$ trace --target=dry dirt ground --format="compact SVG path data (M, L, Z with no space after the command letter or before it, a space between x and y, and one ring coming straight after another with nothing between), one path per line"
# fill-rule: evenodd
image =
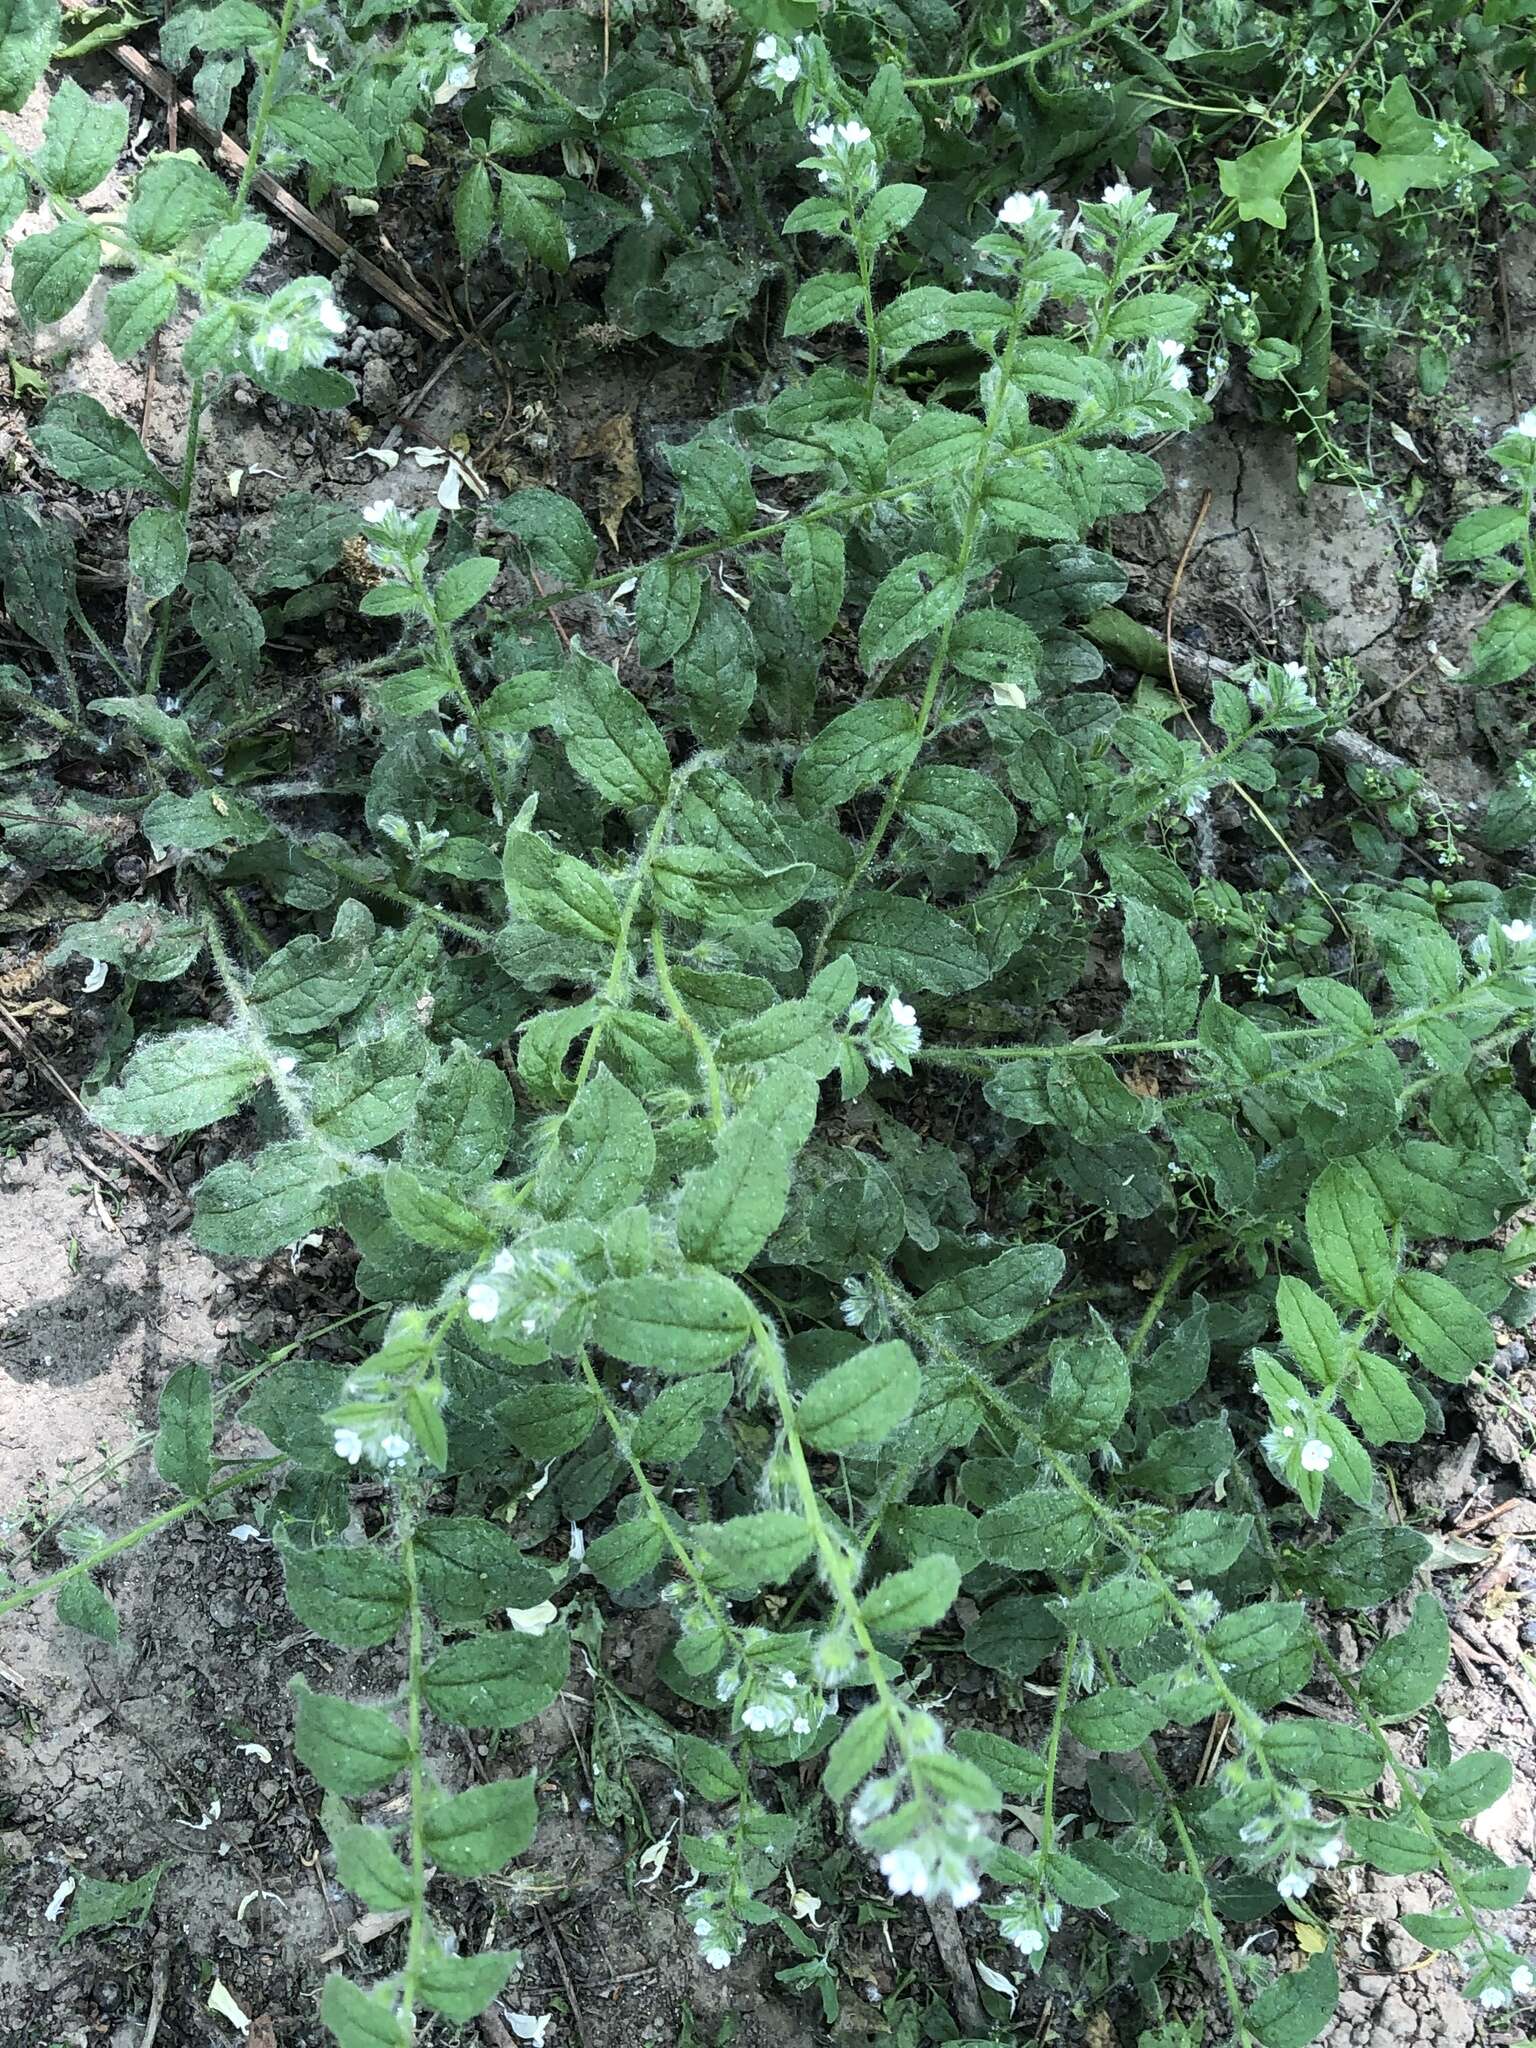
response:
M122 1623L116 1648L61 1626L45 1602L0 1626L0 2048L206 2048L241 2038L208 2004L219 1985L250 2020L250 2048L321 2048L315 1989L333 1959L361 1974L388 1967L393 1938L336 1885L313 1786L291 1756L290 1677L386 1695L394 1679L387 1658L336 1654L291 1623L273 1550L239 1504L222 1521L185 1521L105 1575ZM348 1306L323 1268L226 1273L187 1247L173 1211L67 1117L28 1146L6 1142L48 1106L17 1066L0 1083L0 1541L17 1576L60 1561L60 1529L126 1530L167 1503L138 1448L167 1374L189 1358L234 1374ZM1169 497L1116 541L1139 570L1132 596L1156 617L1201 493L1213 501L1181 595L1181 625L1219 654L1298 653L1308 632L1325 653L1356 658L1372 695L1392 691L1377 731L1455 797L1486 792L1490 708L1444 690L1433 657L1463 653L1474 607L1459 590L1411 597L1423 536L1398 524L1390 499L1332 486L1298 498L1290 442L1245 420L1240 402L1168 453ZM541 1828L525 1864L502 1882L449 1897L463 1939L517 1946L525 1959L503 2005L553 2016L549 2048L782 2048L829 2038L817 2006L782 1994L760 1953L719 1976L698 1966L679 1910L676 1861L640 1883L634 1855L678 1819L669 1780L641 1758L618 1793L591 1675L574 1676L568 1698L493 1754L447 1749L436 1761L452 1782L499 1770L540 1772ZM237 388L212 414L199 512L215 544L296 483L340 499L372 496L383 469L363 444L427 445L463 432L493 480L559 481L595 509L625 487L632 444L651 497L630 509L623 539L636 552L667 520L652 451L692 427L689 386L636 352L547 385L468 347L424 398L416 396L444 355L341 275L363 400L352 420L316 425ZM1454 1608L1457 1658L1443 1706L1454 1747L1500 1749L1517 1763L1515 1788L1473 1831L1507 1858L1536 1861L1536 1704L1523 1637L1536 1613L1536 1374L1515 1342L1501 1354L1502 1398L1460 1417L1450 1446L1425 1452L1406 1478L1403 1513L1454 1546L1438 1584ZM1509 2042L1508 2027L1484 2027L1397 1922L1432 1903L1421 1880L1372 1881L1347 1873L1316 1902L1335 1932L1346 1989L1329 2048ZM1536 389L1532 251L1510 249L1517 360L1512 381L1492 344L1463 352L1451 398L1430 417L1405 399L1398 423L1438 489L1458 487L1476 450ZM907 1969L937 1987L944 1978L932 1932L907 1923L893 1947L878 1921L848 1915L836 1954L847 1987L839 2039L879 2039ZM147 392L143 364L115 365L99 339L99 289L61 327L33 336L15 327L0 271L0 348L137 420ZM66 1942L71 1878L138 1878L163 1865L146 1922ZM145 435L155 455L174 462L186 420L172 334L163 345ZM1127 2022L1060 2000L1035 2011L1029 2038L1105 2048ZM657 1647L644 1621L620 1617L607 1638L608 1675L640 1697ZM0 460L29 480L23 408L0 397ZM268 259L272 279L327 265L285 229ZM1024 1735L1035 1703L977 1696L977 1715ZM122 519L89 529L102 577L122 558ZM438 475L403 456L391 493L430 497ZM43 92L7 127L35 141L47 102ZM58 1056L76 1081L89 1063L88 1028ZM1006 1967L984 1924L965 1924L974 1954ZM1285 1923L1254 1937L1295 1958L1294 1930ZM1215 1988L1192 1975L1183 2001L1216 2009ZM162 145L153 107L135 147ZM78 1006L78 975L48 996ZM1080 1782L1085 1758L1067 1755L1065 1783Z

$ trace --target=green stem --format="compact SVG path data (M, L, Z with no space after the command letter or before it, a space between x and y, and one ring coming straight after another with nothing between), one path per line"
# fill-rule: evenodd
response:
M46 1577L0 1599L0 1618L60 1588L202 1509L215 1500L286 1463L285 1457L280 1456L253 1462L210 1488L206 1494L186 1499L139 1524L125 1534L96 1547L91 1552Z
M818 938L811 971L813 976L824 963L830 935L879 852L910 775L918 761L929 732L959 610L958 602L942 626L927 674L916 721L916 742L906 763L892 779L878 815L851 872L835 899ZM997 367L997 387L988 410L982 438L971 473L965 519L953 575L963 596L979 534L986 478L1010 389L1014 357L1023 324L1026 301L1024 293L1015 293L1005 345Z
M1190 1873L1200 1885L1202 1919L1235 2028L1234 2048L1250 2048L1253 2038L1246 2025L1246 2013L1228 1959L1229 1934L1220 1923L1211 1898L1204 1865L1152 1744L1148 1741L1139 1752L1153 1779L1163 1793L1169 1817Z
M602 993L605 1009L599 1012L589 1035L577 1073L575 1089L578 1096L592 1070L609 1011L621 1001L626 989L629 971L629 944L635 918L648 888L652 864L661 848L686 776L686 770L675 770L665 801L658 809L621 911L610 967Z
M244 205L257 172L269 122L277 76L298 9L298 0L284 0L273 47L264 70L255 117L247 129L246 155L235 194L235 210L237 215Z
M1123 0L1123 4L1080 28L1062 34L1032 49L992 64L976 66L954 74L906 79L906 89L934 90L951 87L962 87L1007 73L1023 66L1037 64L1044 59L1106 30L1155 4L1158 0Z
M409 1610L407 1686L407 1734L410 1747L409 1797L410 1807L409 1839L412 1898L401 1994L402 2017L413 2026L419 1984L425 1963L429 1933L425 1904L426 1862L424 1827L425 1790L422 1739L423 1653L423 1618L414 1541L414 1520L411 1508L402 1500L399 1511L400 1560L407 1587Z
M675 1526L631 1447L629 1431L612 1404L585 1348L577 1353L578 1364L587 1385L599 1407L617 1449L628 1467L645 1505L648 1516L661 1533L669 1549L715 1626L728 1637L733 1634L730 1618L700 1574L690 1551L677 1533Z
M688 1010L673 982L659 922L651 932L651 949L659 988L670 1012L689 1038L706 1078L709 1095L712 1121L717 1131L724 1127L725 1116L722 1086L717 1062L707 1036Z
M185 534L192 504L204 392L204 381L201 375L193 377L190 388L189 407L177 501ZM171 635L174 607L168 598L162 604L148 677L143 690L146 695L152 695L157 691Z
M463 678L449 626L442 620L419 566L412 566L409 584L431 625L437 663L476 737L498 818L504 819L508 811L491 736L481 719L480 710Z

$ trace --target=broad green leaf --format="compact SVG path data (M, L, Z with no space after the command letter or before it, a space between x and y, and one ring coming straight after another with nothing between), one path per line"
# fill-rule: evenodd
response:
M1450 1657L1450 1635L1444 1612L1439 1600L1432 1593L1421 1593L1416 1599L1408 1626L1377 1645L1365 1664L1358 1681L1365 1700L1384 1721L1405 1719L1431 1703L1444 1680Z
M61 320L83 297L96 276L100 261L100 242L96 229L84 221L65 221L50 230L28 237L17 246L12 263L12 291L18 312L33 327ZM115 485L75 477L37 441L48 416L43 423L32 430L32 437L52 466L70 481L85 482L87 488L108 489ZM64 401L53 400L50 410ZM92 474L102 466L93 463ZM88 402L100 410L95 399Z
M184 520L178 510L151 506L138 513L128 529L129 569L146 602L153 603L171 594L178 588L187 567L188 547Z
M396 1852L385 1829L376 1826L348 1825L337 1828L333 1834L337 1877L370 1911L387 1912L408 1909L415 1898L415 1885L409 1870Z
M1336 1162L1324 1169L1309 1195L1306 1207L1307 1236L1323 1282L1348 1306L1370 1312L1381 1306L1394 1282L1395 1264L1378 1196L1364 1172L1352 1162Z
M633 1279L606 1281L596 1292L593 1331L596 1343L623 1362L662 1372L694 1373L723 1365L747 1344L752 1332L753 1312L749 1300L733 1282L708 1268L696 1267L671 1275L652 1274Z
M250 1159L235 1158L218 1167L199 1184L194 1197L193 1238L203 1249L228 1258L259 1258L297 1242L332 1219L332 1190L341 1178L341 1167L321 1146L306 1139L282 1140L261 1150Z
M863 983L899 990L904 996L926 993L949 995L961 993L989 978L989 966L976 940L963 925L930 904L913 897L866 890L857 892L827 940L829 953L845 952L854 960Z
M658 729L609 666L574 651L549 717L563 741L572 769L608 802L626 809L663 802L671 775L667 749Z
M507 1526L462 1514L423 1518L416 1527L415 1548L423 1596L445 1628L464 1628L500 1610L534 1608L550 1596L556 1581L540 1562L524 1555Z
M1148 1941L1172 1941L1189 1929L1197 1915L1204 1892L1199 1880L1187 1873L1164 1870L1145 1855L1130 1855L1101 1838L1081 1839L1074 1845L1074 1856L1114 1887L1116 1896L1106 1902L1105 1912L1126 1933Z
M405 2019L396 2012L395 1992L388 1983L368 1992L344 1976L333 1974L326 1977L321 1998L321 2018L341 2048L410 2048L411 2030Z
M688 1260L726 1272L738 1272L749 1266L783 1219L789 1192L790 1160L778 1132L758 1118L745 1114L734 1117L719 1135L713 1161L686 1177L677 1213L678 1245Z
M420 1994L424 2003L453 2023L464 2024L478 2016L501 1994L518 1959L514 1954L480 1951L468 1954L453 1954L433 1944L429 1947L420 1978Z
M879 1581L863 1598L860 1609L866 1626L877 1635L905 1635L938 1625L951 1608L959 1590L961 1573L953 1558L937 1552Z
M657 669L673 658L689 637L698 616L705 582L697 566L664 561L650 564L641 575L635 598L636 656L643 666Z
M1414 1270L1400 1276L1386 1301L1386 1319L1397 1338L1436 1376L1458 1385L1494 1357L1496 1342L1489 1320L1459 1289L1441 1275Z
M1335 2013L1339 1994L1339 1977L1331 1956L1324 1953L1310 1956L1302 1969L1284 1971L1251 2002L1245 2015L1246 2025L1263 2048L1306 2048L1322 2034Z
M1422 1792L1425 1810L1440 1826L1456 1826L1487 1810L1505 1796L1513 1781L1513 1767L1508 1757L1498 1752L1481 1751L1462 1756L1438 1773Z
M619 914L611 887L592 867L555 849L542 837L514 825L508 832L503 858L503 877L510 909L552 934L612 945L619 935Z
M892 778L911 763L918 748L916 713L904 699L890 698L863 703L833 718L797 756L792 777L795 800L804 814L831 809Z
M1067 1724L1074 1736L1087 1748L1110 1752L1135 1750L1163 1724L1164 1709L1133 1689L1111 1685L1075 1703L1067 1712Z
M348 1799L359 1799L391 1782L408 1763L411 1750L403 1729L382 1710L313 1692L302 1678L293 1680L290 1687L297 1703L294 1746L299 1759L325 1789Z
M824 1373L809 1387L797 1410L796 1423L803 1440L821 1451L842 1451L879 1444L911 1414L921 1392L921 1374L911 1349L902 1340L891 1340L868 1347Z
M1193 1032L1198 1014L1202 970L1198 952L1186 926L1140 898L1127 898L1123 908L1124 931L1123 968L1130 995L1121 1028L1126 1039L1184 1038Z
M377 182L373 157L365 139L352 122L316 95L290 94L274 102L269 118L272 131L296 150L303 162L327 181L359 191L370 191Z
M56 0L0 0L0 112L19 112L48 65L60 36L60 9Z
M427 1854L436 1867L458 1877L481 1877L497 1872L527 1849L533 1838L537 1817L534 1773L523 1777L504 1779L476 1786L453 1797L433 1801L425 1811L423 1833Z
M696 1525L693 1538L696 1556L716 1584L734 1591L751 1591L765 1585L780 1585L792 1576L810 1555L815 1541L810 1526L800 1516L781 1510L766 1510L723 1521Z
M660 1389L635 1417L630 1430L630 1450L642 1463L677 1464L688 1458L698 1446L706 1424L725 1409L735 1390L735 1380L729 1372L692 1375Z
M331 1642L350 1648L374 1647L393 1640L409 1608L409 1594L404 1572L392 1556L368 1546L323 1546L307 1549L282 1545L286 1597L300 1623Z
M118 101L99 102L89 97L72 78L60 80L50 99L43 141L32 162L35 170L50 193L68 199L79 198L99 185L114 167L127 139L128 109Z
M882 668L954 618L964 597L964 586L953 565L939 554L916 554L890 571L870 598L860 629L860 657L866 669Z
M1240 221L1260 220L1277 229L1284 230L1287 217L1283 199L1301 167L1304 136L1300 128L1266 140L1237 157L1219 159L1217 169L1222 194L1236 201Z
M153 1449L154 1466L160 1477L187 1497L200 1498L208 1492L213 1476L212 1453L214 1430L211 1378L205 1367L189 1363L173 1372L162 1389L158 1409L158 1428Z
M1104 1328L1077 1338L1059 1339L1051 1347L1052 1372L1042 1432L1058 1449L1078 1451L1102 1447L1117 1430L1129 1404L1132 1383L1124 1354L1111 1334Z
M1093 1516L1087 1504L1063 1488L1048 1485L1032 1492L1022 1493L984 1513L980 1533L984 1553L994 1562L1018 1571L1062 1571L1079 1561L1089 1548L1094 1528Z
M119 1086L101 1091L90 1104L92 1115L107 1128L133 1135L175 1136L198 1130L234 1112L267 1077L266 1064L235 1031L214 1027L199 1027L166 1037L142 1040L133 1052Z
M843 600L845 585L845 549L842 535L831 523L800 520L791 525L782 542L782 559L790 581L791 598L798 618L815 640L825 639L835 625Z
M614 1525L588 1546L585 1561L588 1571L608 1592L622 1592L646 1577L662 1559L667 1547L664 1533L655 1521L641 1513Z
M153 157L136 181L133 199L122 222L126 232L143 250L156 254L167 254L193 235L227 224L234 209L231 193L191 150Z
M496 526L519 537L536 566L554 579L560 587L580 585L591 577L597 560L597 540L586 517L571 500L541 487L520 489L496 507L492 517Z
M56 1615L61 1622L109 1645L115 1645L119 1639L119 1625L117 1613L109 1597L86 1572L80 1572L61 1587L55 1599Z
M176 495L171 485L156 468L130 426L109 414L96 398L75 391L51 400L31 436L39 452L60 476L91 491L149 489L170 500Z
M595 1397L583 1385L555 1381L533 1383L514 1392L495 1407L495 1418L519 1452L533 1462L545 1465L585 1444L601 1413Z
M565 1627L558 1626L536 1636L509 1630L474 1635L443 1650L428 1667L424 1679L424 1696L432 1710L453 1725L500 1730L515 1728L536 1716L554 1701L569 1674L570 1640Z
M910 777L903 792L901 814L904 823L935 847L981 857L994 867L1004 859L1014 844L1018 821L1013 801L993 780L974 770L946 764L923 764Z
M562 202L565 193L557 181L528 173L502 171L498 213L503 235L547 268L563 273L569 267L571 252L562 216L550 202Z
M600 1068L562 1119L555 1144L541 1162L533 1186L534 1199L545 1215L553 1219L579 1218L597 1222L640 1198L650 1181L657 1155L650 1121L638 1099L605 1068Z

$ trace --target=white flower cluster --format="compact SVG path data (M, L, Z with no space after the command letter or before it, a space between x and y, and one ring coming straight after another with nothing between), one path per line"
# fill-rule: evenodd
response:
M318 367L329 359L348 326L347 318L323 278L305 277L293 281L274 295L246 346L252 366L260 375L279 378L306 368Z
M883 1074L898 1068L907 1075L911 1072L910 1062L922 1046L922 1033L914 1008L892 989L878 1009L873 998L861 997L850 1006L846 1020L851 1028L864 1027L860 1043L864 1056L877 1071Z
M352 1424L335 1427L333 1434L333 1444L336 1455L351 1467L364 1460L389 1474L402 1473L413 1459L413 1447L409 1438L402 1432L394 1415L382 1412L374 1423L357 1416Z
M1224 1782L1239 1782L1239 1798L1248 1810L1239 1830L1240 1840L1255 1853L1256 1864L1279 1865L1275 1883L1281 1897L1294 1901L1306 1895L1318 1870L1335 1870L1347 1852L1347 1842L1336 1823L1315 1815L1309 1793L1297 1785L1282 1786L1247 1775L1241 1762L1224 1772Z
M693 1894L686 1904L702 1959L711 1968L718 1971L726 1968L741 1948L745 1934L730 1911L726 1901L717 1893L705 1891Z
M769 34L758 39L754 49L754 56L760 67L755 82L766 89L779 91L797 82L802 75L803 61L795 46L783 43L775 35Z
M811 127L808 140L817 154L803 163L803 168L814 169L822 186L837 187L850 199L873 191L879 180L878 159L870 129L856 118L838 122L824 121Z
M1257 666L1247 683L1247 697L1253 708L1266 718L1289 719L1311 715L1318 707L1309 685L1308 672L1304 664L1292 660L1282 664L1270 662Z
M465 1291L465 1313L471 1321L488 1325L505 1317L515 1322L517 1335L530 1342L550 1330L582 1290L581 1278L570 1255L561 1249L537 1245L499 1250L487 1270L470 1281Z
M738 1697L738 1709L742 1726L752 1732L773 1736L810 1735L837 1709L835 1695L830 1701L788 1668L749 1663Z
M1030 1898L1015 1890L1005 1895L995 1916L1001 1936L1037 1967L1043 1958L1050 1936L1060 1925L1062 1914L1061 1906L1055 1900Z

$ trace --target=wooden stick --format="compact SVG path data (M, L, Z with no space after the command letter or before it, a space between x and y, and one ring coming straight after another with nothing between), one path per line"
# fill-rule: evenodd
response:
M359 277L436 341L451 341L455 333L419 298L366 258L265 171L257 170L252 183L255 190L311 240L339 259L347 259ZM111 53L117 62L170 107L174 105L181 119L212 145L216 157L231 169L240 172L248 160L246 151L227 134L204 121L192 98L178 94L171 76L125 42L114 46Z

